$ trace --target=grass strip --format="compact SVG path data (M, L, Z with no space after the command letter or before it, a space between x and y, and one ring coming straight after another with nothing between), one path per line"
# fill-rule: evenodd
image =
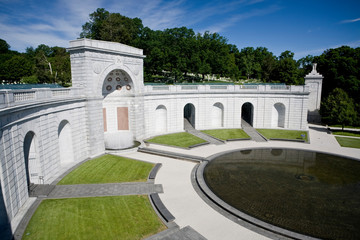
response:
M360 139L353 138L341 137L336 137L338 136L335 137L339 144L343 147L356 148L360 148Z
M280 139L299 140L305 140L307 143L308 141L308 132L306 131L291 130L273 129L255 129L261 134L268 139ZM301 136L304 135L304 137Z
M84 163L64 177L58 184L59 185L86 184L113 183L126 182L145 182L154 164L144 162L117 156L111 155L103 155L103 156L90 160Z
M207 142L206 141L193 135L186 132L182 132L180 133L169 134L165 135L157 136L153 138L146 140L147 142L160 144L172 146L182 147L186 148L197 144L203 143Z
M360 137L360 132L358 133L352 132L336 131L332 131L333 136L334 135L349 136Z
M66 199L48 199L43 201L38 208L31 219L25 231L22 239L27 240L35 240L49 239L53 240L72 239L82 240L101 239L142 239L157 233L166 229L166 228L153 210L147 196L117 196L115 197L72 198Z
M344 128L345 128L360 129L360 126L344 126ZM337 127L342 128L342 125L329 125L330 129L332 127Z
M251 138L241 129L213 129L211 130L204 130L200 131L202 132L209 135L214 137L225 141L229 139L238 139Z

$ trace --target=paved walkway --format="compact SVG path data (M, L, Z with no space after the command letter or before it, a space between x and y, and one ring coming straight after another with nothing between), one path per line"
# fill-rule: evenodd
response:
M190 123L187 119L184 118L184 130L191 134L204 140L212 144L219 145L224 144L224 142L220 141L205 134L200 131L195 129Z
M59 185L55 186L54 190L48 195L48 198L68 198L102 196L109 196L132 195L147 195L153 193L163 193L162 185L150 183L148 182L143 183L121 183L99 184L91 184L69 185Z
M247 122L243 119L241 119L241 124L243 129L251 138L251 140L253 140L257 142L266 142L267 140L258 133L255 128L254 128Z
M212 240L225 239L229 240L236 239L244 240L277 239L283 239L269 233L263 232L253 229L245 224L241 225L230 220L215 210L204 201L195 190L191 181L191 175L193 168L197 165L194 162L184 161L171 158L138 152L126 154L125 156L156 163L162 163L162 167L159 171L155 180L155 184L162 184L164 193L159 195L163 203L175 218L175 223L182 227L189 226L207 239ZM230 142L220 145L205 145L189 150L174 148L151 144L149 147L167 151L173 151L185 154L201 157L208 157L214 154L226 151L230 151L236 149L259 148L260 147L293 148L307 150L313 150L328 153L339 154L360 159L360 149L346 148L342 148L337 142L334 136L330 135L324 127L314 125L310 125L310 144L306 143L278 141L257 142L253 141L242 141Z

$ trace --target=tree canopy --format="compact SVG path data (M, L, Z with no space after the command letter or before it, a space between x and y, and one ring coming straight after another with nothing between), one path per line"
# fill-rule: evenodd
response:
M57 83L63 86L71 86L70 58L68 53L65 48L57 47L52 47L42 44L35 49L32 47L27 48L25 53L20 53L9 50L0 54L0 79L9 83ZM5 40L0 39L0 44L5 46L8 45ZM6 43L2 44L2 40Z
M345 125L351 125L356 124L357 118L357 114L353 100L348 95L344 90L339 88L335 88L329 95L328 97L324 99L321 103L321 114L324 122L330 124L341 124L343 129Z
M235 45L228 43L227 39L217 33L206 32L202 33L196 33L191 29L184 26L162 30L154 30L143 26L141 18L130 18L117 13L111 13L103 8L99 8L89 15L89 21L84 24L80 36L93 39L118 42L143 49L146 56L144 60L144 71L145 81L175 82L204 81L208 75L219 77L224 77L233 81L253 79L258 82L296 84L304 84L304 76L309 73L313 62L318 63L318 70L324 77L322 98L329 104L330 93L334 96L340 95L336 89L336 94L331 92L337 88L344 90L348 95L349 101L353 103L357 116L353 122L360 124L360 57L360 48L353 48L346 46L327 50L319 56L307 56L298 60L294 60L294 53L288 50L283 52L277 57L265 47L246 47L240 50ZM31 47L27 48L25 54L10 50L10 45L4 40L0 38L0 80L8 82L58 83L64 86L71 86L70 60L69 55L63 47L52 47L42 44L35 48ZM330 112L326 110L321 112L325 120L330 118Z

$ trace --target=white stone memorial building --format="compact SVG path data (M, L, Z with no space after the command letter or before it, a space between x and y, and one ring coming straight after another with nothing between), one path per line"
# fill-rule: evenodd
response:
M1 190L0 203L5 207L8 219L14 231L23 213L30 205L33 200L29 196L29 188L31 184L50 184L65 170L79 162L105 153L105 144L110 147L114 141L121 141L126 138L133 138L139 141L160 134L184 131L184 117L197 129L241 128L241 119L244 119L256 128L278 128L300 130L308 130L308 111L313 119L317 119L321 95L322 76L316 72L316 68L307 76L305 86L264 85L144 85L143 74L143 61L145 57L142 50L118 43L85 39L71 40L69 49L71 60L72 88L53 89L0 90L0 182Z

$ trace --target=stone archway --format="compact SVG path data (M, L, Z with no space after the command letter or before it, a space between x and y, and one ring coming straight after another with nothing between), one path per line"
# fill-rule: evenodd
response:
M105 78L103 82L102 90L103 100L103 115L104 131L111 133L121 131L129 131L131 123L129 122L130 118L129 114L130 112L131 104L134 98L134 84L132 80L129 75L124 71L119 69L115 69L110 72Z
M184 112L183 117L184 115L184 120L187 120L194 129L195 127L195 106L193 104L189 103L184 106Z
M252 126L253 126L253 113L254 109L253 105L249 102L247 102L242 105L241 114L241 118L245 121Z

